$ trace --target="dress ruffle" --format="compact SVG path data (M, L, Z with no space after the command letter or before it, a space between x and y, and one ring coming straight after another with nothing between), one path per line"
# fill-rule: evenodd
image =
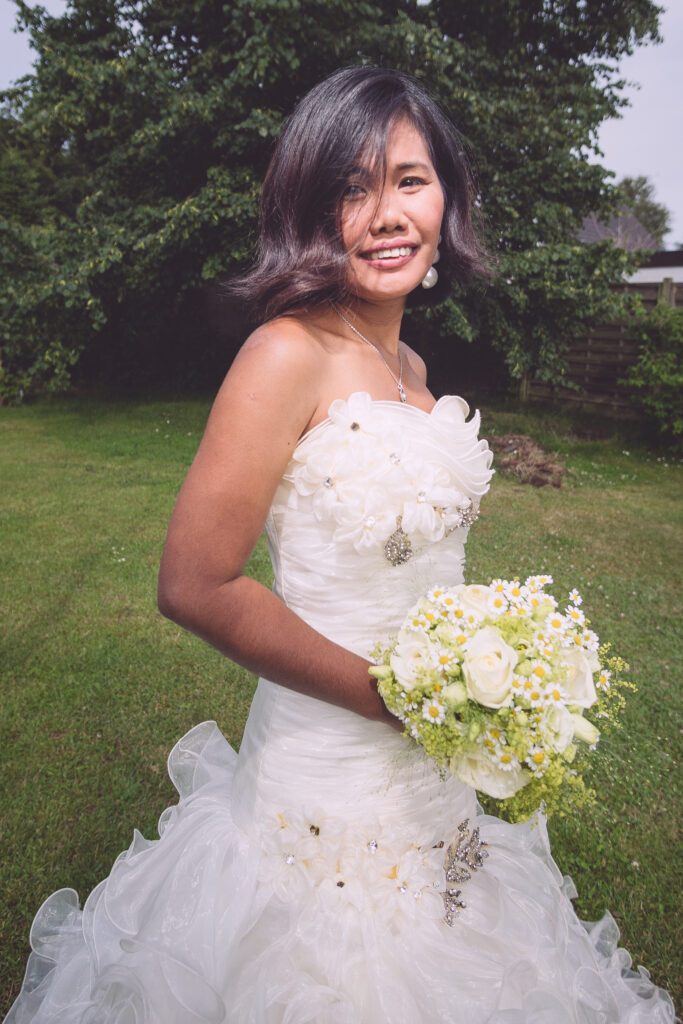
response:
M81 912L74 889L55 891L40 907L30 932L31 952L22 989L5 1024L216 1024L223 1021L235 1024L409 1024L452 1021L480 1024L670 1024L676 1019L670 995L652 983L645 968L632 969L630 954L618 945L619 929L609 911L597 922L579 921L570 902L577 892L570 877L561 874L551 855L544 815L514 826L482 813L473 818L490 854L461 889L466 906L450 928L432 902L396 890L385 900L405 901L406 913L376 913L377 875L364 871L341 888L334 877L311 877L291 891L267 872L267 844L236 826L232 811L237 756L214 722L203 722L185 734L169 754L169 774L179 794L178 803L166 809L159 820L159 839L148 841L136 830L130 847L117 858L110 873L90 894Z

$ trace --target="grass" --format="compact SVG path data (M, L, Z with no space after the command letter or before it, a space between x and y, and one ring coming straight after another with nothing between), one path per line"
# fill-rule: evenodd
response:
M133 827L154 838L160 811L177 797L165 773L166 756L177 739L195 723L214 717L230 742L238 748L255 682L252 676L158 615L155 604L155 579L166 526L179 485L195 451L209 408L207 401L110 402L71 398L0 411L0 456L4 484L0 506L2 598L2 757L1 830L4 882L0 899L0 1014L6 1012L24 974L29 924L42 899L61 886L75 887L83 899L131 842ZM628 707L624 730L605 739L594 771L601 801L578 820L550 822L553 853L562 871L572 875L580 894L574 905L581 918L595 920L609 907L621 928L621 942L681 1006L679 965L681 867L676 855L676 820L680 804L675 754L680 738L682 641L681 630L681 462L643 448L634 438L581 439L571 418L549 411L524 414L503 405L484 409L482 434L526 432L564 458L570 470L562 490L527 487L497 473L468 543L467 581L544 571L555 576L554 592L561 600L573 584L581 590L595 627L629 662L640 689ZM253 554L248 570L269 585L270 565L263 540Z

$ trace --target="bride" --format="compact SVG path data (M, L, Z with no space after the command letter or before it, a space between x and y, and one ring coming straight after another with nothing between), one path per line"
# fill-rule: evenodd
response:
M170 525L159 578L160 610L260 677L238 756L212 721L197 725L170 751L169 771L180 797L159 819L159 839L147 841L139 832L81 908L74 890L61 889L47 898L34 919L26 978L6 1022L78 1024L437 1024L670 1024L675 1018L671 999L618 945L619 931L609 911L597 923L580 922L570 901L577 891L551 857L544 814L516 826L482 813L475 791L453 777L443 782L385 707L368 672L371 648L391 632L426 585L462 583L466 538L494 471L488 444L478 437L480 418L460 396L433 397L427 386L425 364L399 337L406 298L439 294L489 271L473 222L474 188L458 135L420 85L404 73L357 66L334 73L305 96L284 127L264 182L258 265L235 286L264 316L237 356L216 398L199 451L181 490ZM276 580L272 592L244 574L245 563L265 527ZM462 853L457 896L448 890L444 852L455 839ZM468 500L469 514L453 520L453 494Z

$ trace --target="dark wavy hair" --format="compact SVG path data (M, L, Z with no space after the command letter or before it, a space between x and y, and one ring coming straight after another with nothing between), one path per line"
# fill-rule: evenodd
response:
M342 199L354 169L362 157L375 185L383 185L386 171L386 142L392 127L400 118L407 118L423 137L443 190L445 202L437 286L428 291L418 286L407 299L410 306L444 299L456 283L464 286L479 278L486 280L492 277L491 258L481 241L477 223L483 220L476 204L476 188L463 137L418 81L404 72L373 66L351 66L336 71L309 91L285 120L266 173L261 194L257 256L254 267L226 284L227 293L245 302L248 317L262 321L317 305L330 299L344 303L350 298L347 273L349 255L344 249L341 232Z

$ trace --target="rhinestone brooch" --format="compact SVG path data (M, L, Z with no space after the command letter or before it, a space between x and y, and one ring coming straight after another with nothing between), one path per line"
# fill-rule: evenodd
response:
M446 889L440 893L444 902L445 915L444 922L452 927L459 912L467 906L461 899L462 890L455 888L455 885L464 883L472 877L472 872L483 866L483 860L489 856L489 851L483 848L489 845L480 839L479 827L469 830L469 817L458 825L459 838L447 847L444 863L446 882Z
M459 514L459 521L446 529L446 534L449 534L458 529L471 526L479 517L481 511L470 501L466 508L461 506L458 510ZM443 516L448 509L439 506L438 510Z
M402 528L402 516L398 515L396 520L397 524L397 529L390 536L386 542L384 548L385 557L394 566L402 564L406 562L412 557L413 551L411 542L409 536Z

